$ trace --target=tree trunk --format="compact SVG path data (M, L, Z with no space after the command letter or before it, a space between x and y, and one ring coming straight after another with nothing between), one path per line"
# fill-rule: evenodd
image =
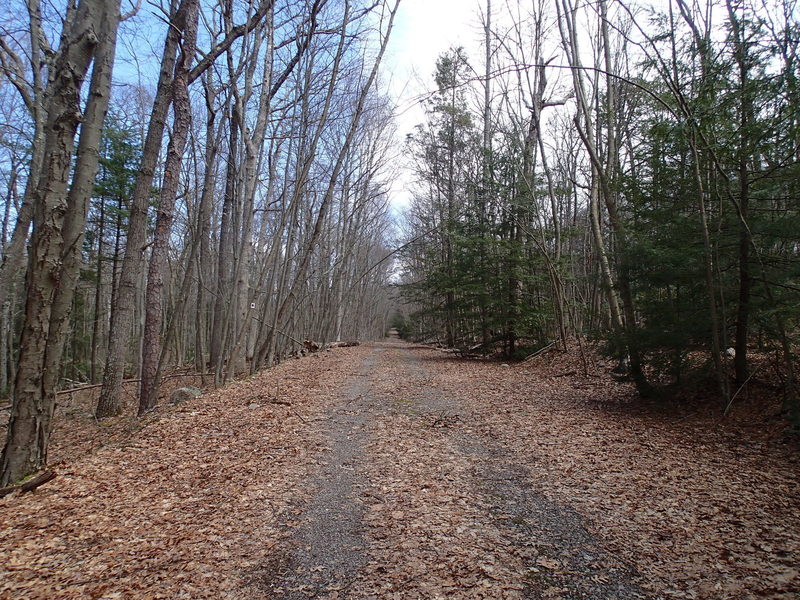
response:
M170 87L176 60L176 53L180 35L171 27L167 31L154 103L142 152L141 162L135 182L129 217L126 247L109 331L107 352L101 391L96 412L97 419L119 414L122 408L120 394L125 368L125 362L139 287L138 283L142 274L147 230L148 208L156 165L158 161L170 100ZM173 9L173 18L178 18Z
M229 118L230 127L229 148L227 159L226 181L221 220L217 266L217 285L214 303L210 350L211 367L215 375L215 386L221 385L225 363L228 322L231 316L231 294L233 263L233 216L236 191L236 177L238 150L238 119Z
M27 4L30 26L30 58L29 62L32 76L31 95L28 106L33 125L32 153L28 173L28 177L22 203L17 212L17 217L11 239L3 249L3 258L0 264L0 307L5 305L14 280L24 265L25 255L24 251L34 211L33 199L37 189L45 151L45 127L46 113L44 87L42 80L45 65L53 66L43 54L43 49L47 46L41 24L40 0L28 0Z
M1 486L20 479L41 468L46 462L55 401L55 390L66 333L66 326L74 293L79 253L89 196L97 168L100 132L108 104L119 14L119 3L96 0L81 0L72 19L66 23L48 89L47 118L45 129L45 151L34 199L33 232L27 281L27 297L15 386L6 444L2 454ZM95 63L85 113L80 113L80 94L84 78L93 59ZM82 126L72 185L68 192L68 182L72 167L74 140L80 122Z
M208 312L205 287L208 280L207 276L211 261L209 243L211 224L212 202L215 189L214 184L217 156L217 143L221 136L217 136L215 132L215 120L216 112L215 99L216 95L210 80L203 78L207 111L206 138L203 184L197 218L197 234L199 238L199 258L196 263L197 273L197 301L198 319L195 331L195 369L200 373L204 373L206 369L206 363Z
M157 219L149 266L145 301L146 309L142 359L142 379L140 387L139 415L149 411L157 404L160 381L159 363L161 356L161 331L163 316L163 276L177 195L183 154L191 123L191 109L188 91L189 75L196 47L199 0L183 0L172 25L181 35L180 56L176 65L171 90L174 119L171 138L168 147Z
M753 118L751 87L749 72L747 42L743 26L736 14L736 10L731 0L725 0L734 41L734 56L739 72L739 146L737 150L738 158L739 232L739 287L735 342L735 351L734 364L736 383L742 386L749 378L747 357L750 310L750 298L752 284L750 270L750 252L752 241L748 224L750 196L750 178L748 166L750 155L749 129Z
M100 200L100 211L98 229L97 251L96 262L96 275L94 301L94 314L92 322L91 350L90 363L90 380L92 384L97 383L98 379L97 366L98 361L97 357L99 342L102 313L103 254L103 245L105 214L105 203L103 197Z

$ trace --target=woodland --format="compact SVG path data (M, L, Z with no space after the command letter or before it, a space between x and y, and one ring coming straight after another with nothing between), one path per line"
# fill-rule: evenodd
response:
M0 11L0 415L8 414L0 471L3 493L47 484L51 435L76 393L92 422L79 432L149 423L179 384L223 392L297 357L356 341L382 340L391 329L408 342L422 342L487 369L558 355L568 368L547 377L596 378L598 361L608 360L607 384L636 391L626 408L697 406L723 420L740 405L759 406L757 426L776 434L787 456L794 456L800 421L797 349L800 328L800 13L796 0L667 0L653 3L622 0L485 0L475 3L476 45L446 50L429 67L427 91L415 98L425 116L410 132L398 130L402 109L394 95L386 59L402 0L123 0L11 0ZM405 206L394 201L400 184L410 199Z
M0 485L19 480L44 466L57 389L83 383L101 384L96 410L98 419L121 413L123 379L138 379L138 414L155 407L164 370L187 366L220 385L234 377L268 367L306 342L382 336L388 326L388 265L384 260L389 228L386 167L391 139L391 107L378 88L379 67L397 8L396 4L345 2L182 2L126 9L118 2L85 0L56 5L34 2L8 4L3 16L2 58L4 194L0 384L12 403ZM160 37L160 63L139 74L139 84L114 85L115 57L125 51L124 65L136 64L136 49L151 35ZM145 12L151 15L150 23L136 23Z
M414 197L403 225L408 244L402 259L405 308L392 322L404 336L441 343L471 357L501 352L513 359L556 348L585 356L587 344L619 359L619 376L633 382L642 398L678 398L683 390L712 385L708 397L726 413L741 394L760 386L765 395L781 398L783 415L798 424L796 343L798 330L797 193L798 146L797 45L798 10L795 2L688 2L677 0L645 7L623 2L538 2L513 8L506 27L493 26L491 9L483 12L484 56L470 57L459 47L439 57L435 71L436 90L425 99L428 118L407 139L417 176Z

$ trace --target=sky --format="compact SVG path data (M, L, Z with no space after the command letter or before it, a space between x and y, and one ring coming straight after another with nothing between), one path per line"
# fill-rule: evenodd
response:
M483 31L480 24L480 12L485 10L485 0L401 0L392 35L382 67L383 85L388 85L388 92L396 104L397 140L398 158L402 158L403 145L406 135L425 119L425 113L419 99L435 89L433 74L437 57L452 47L463 46L478 65L481 61ZM126 73L134 82L140 78L136 73L144 68L143 80L156 80L162 41L160 37L136 36L123 36L122 46L118 52L118 61L115 74ZM403 160L397 160L398 176L393 182L391 200L396 214L409 204L410 198L408 190L412 175L409 168L404 168ZM139 18L122 27L133 27L140 35L143 18ZM149 13L155 11L145 3L148 20L152 20ZM122 0L125 6L136 0ZM132 40L136 43L134 47L129 46Z
M486 0L401 0L390 44L384 59L383 72L385 77L390 77L389 92L397 103L396 114L398 146L398 159L396 167L400 175L393 181L391 202L396 215L409 205L411 197L409 190L413 177L410 167L404 168L403 143L407 134L413 132L415 126L425 121L425 114L419 99L435 89L433 74L437 57L451 47L463 46L472 65L478 69L482 69L484 34L481 24L481 15L486 11ZM509 16L507 3L500 0L492 0L492 24L496 29ZM663 8L664 0L640 0L639 5ZM559 74L551 74L552 81Z
M478 14L480 0L402 0L386 57L385 72L392 76L391 91L401 103L400 109L418 105L417 96L434 89L433 74L437 57L451 47L464 46L468 51L477 47L483 35Z
M486 1L476 0L402 0L384 61L383 76L389 79L389 90L397 105L397 131L398 143L402 143L408 133L412 133L415 125L424 122L425 113L418 99L435 89L433 74L437 57L451 47L463 45L469 56L477 59L483 32L480 24L479 9ZM412 174L400 165L401 171L392 188L392 203L396 211L401 211L410 201L408 187Z

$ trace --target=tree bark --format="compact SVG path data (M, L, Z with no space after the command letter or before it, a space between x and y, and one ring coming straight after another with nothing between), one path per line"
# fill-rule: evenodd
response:
M45 127L46 113L44 87L42 80L42 73L48 61L43 55L46 46L46 39L42 31L40 5L38 0L28 0L27 4L30 24L30 58L29 62L32 78L30 95L24 94L23 99L33 122L32 152L26 186L21 205L17 213L17 217L11 239L3 249L3 257L0 263L0 307L5 305L14 280L24 265L25 256L24 251L33 215L33 199L37 189L45 150Z
M160 381L159 363L161 356L161 330L163 318L163 271L165 267L168 243L174 217L174 209L178 188L183 154L191 122L191 109L188 91L189 75L196 48L199 0L183 0L172 25L181 33L180 56L175 68L171 91L174 118L171 138L168 146L164 177L162 183L156 226L149 265L145 304L146 308L142 361L142 380L140 388L139 415L149 411L157 404Z
M72 19L66 23L48 87L47 117L45 129L45 150L34 200L33 231L27 282L27 297L15 386L6 444L2 454L0 485L5 485L40 469L46 462L55 401L55 389L66 333L66 326L74 292L78 265L77 261L86 217L85 209L97 167L97 147L103 120L107 109L119 17L119 3L113 1L81 0ZM85 113L80 113L80 94L85 76L93 59L95 63ZM83 123L71 189L68 184L72 166L74 140L79 123Z
M119 414L121 410L120 392L125 369L126 350L128 345L137 297L138 285L143 270L147 225L148 207L170 101L170 85L175 66L179 35L171 26L167 32L153 107L143 148L141 160L134 187L128 225L127 240L109 332L109 340L103 377L103 384L96 411L97 419ZM173 12L173 19L178 16Z
M739 286L735 341L735 350L734 365L736 384L743 385L749 378L747 353L750 313L750 300L752 283L750 271L750 252L752 241L748 224L750 197L750 176L748 166L750 159L750 150L749 130L753 117L752 97L750 88L747 43L745 37L744 26L736 14L736 9L730 0L725 0L734 41L734 58L738 67L739 81L739 146L737 150L738 157L739 235L738 253L739 271Z

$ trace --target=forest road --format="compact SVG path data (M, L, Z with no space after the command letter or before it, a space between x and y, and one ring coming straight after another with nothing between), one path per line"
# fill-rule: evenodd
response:
M365 562L363 527L363 506L355 497L355 489L365 487L365 478L359 467L364 462L365 426L376 404L367 394L369 378L381 352L377 348L375 353L369 355L355 372L335 394L336 403L323 421L324 425L320 433L328 450L319 462L319 470L308 484L313 495L305 510L300 528L293 534L294 547L283 555L270 586L275 597L290 600L313 597L347 590L354 581Z
M51 448L57 479L28 494L9 494L0 500L0 600L79 600L99 598L243 600L352 599L502 599L795 600L800 597L800 456L784 442L755 433L755 427L721 422L713 412L678 415L671 406L643 404L632 389L603 373L614 366L597 364L591 376L574 374L580 358L563 352L515 365L457 359L453 354L391 340L317 353L281 364L180 405L165 405L144 419L124 417L97 425L89 402L77 400L61 412Z
M287 600L314 598L488 598L634 599L645 597L622 562L602 550L568 502L552 502L536 489L536 464L527 464L474 422L473 408L480 399L446 384L446 375L453 367L452 358L428 349L391 340L374 344L341 387L331 391L327 414L315 422L325 448L306 487L310 493L287 544L277 550L275 568L264 578L271 597Z

